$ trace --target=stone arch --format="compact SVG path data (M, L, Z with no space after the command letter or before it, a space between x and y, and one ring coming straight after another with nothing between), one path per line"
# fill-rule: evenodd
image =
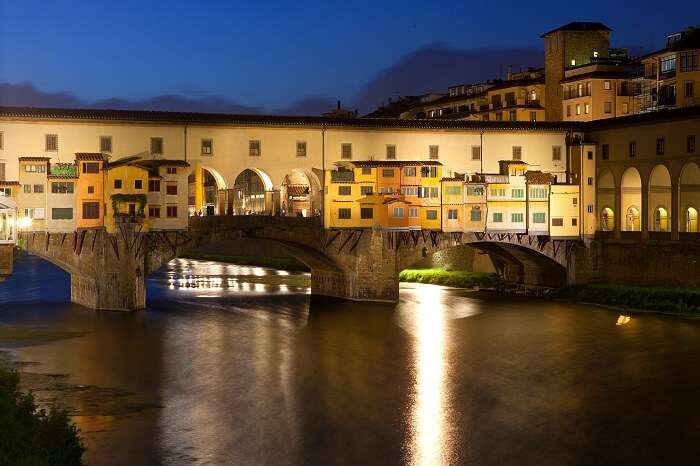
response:
M321 211L321 184L319 178L312 170L308 169L295 168L286 175L283 180L280 189L280 208L284 215L293 216L302 216L307 217L312 216Z
M599 229L603 231L610 231L614 230L615 226L615 219L614 210L609 206L604 206L600 212L599 225Z
M698 225L698 211L700 211L700 164L693 162L688 162L682 168L679 181L679 206L681 215L680 220L680 231L690 233L698 233L700 230L700 225Z
M273 184L270 176L262 170L255 168L246 168L237 175L234 181L232 191L231 210L234 215L263 214L270 214L274 213L274 207Z
M215 169L207 165L197 164L192 170L188 177L188 208L190 215L217 215L222 213L222 193L224 193L227 187L224 177Z
M596 195L598 204L603 206L600 212L599 227L600 230L614 230L614 217L615 195L616 188L614 175L608 168L599 174L598 179ZM606 225L603 225L603 215L605 214L608 221Z
M634 167L629 167L624 172L621 179L621 209L624 216L620 225L622 230L627 231L641 231L642 180L639 171Z
M648 228L651 231L670 231L671 227L671 220L673 213L671 187L671 177L668 168L662 164L658 164L651 170L648 183L648 217L649 221Z

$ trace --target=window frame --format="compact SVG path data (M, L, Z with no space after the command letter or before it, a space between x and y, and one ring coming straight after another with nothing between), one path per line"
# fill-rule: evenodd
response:
M164 155L164 141L163 137L154 136L156 137L150 137L150 144L149 151L150 155Z
M45 134L45 152L58 152L59 148L58 134L53 133L51 134Z

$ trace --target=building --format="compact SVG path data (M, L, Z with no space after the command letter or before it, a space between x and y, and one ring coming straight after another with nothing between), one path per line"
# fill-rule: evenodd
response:
M17 206L15 201L9 197L0 194L0 245L9 244L11 245L15 243L16 239L16 234L17 224L16 220L17 210Z
M104 166L106 162L106 158L102 153L88 152L77 152L75 155L75 161L78 177L75 188L75 206L76 228L91 228L102 227L104 224L105 207L104 202Z
M42 157L24 156L18 158L19 164L19 181L21 188L17 197L17 204L20 206L18 214L18 222L21 228L33 230L44 230L46 221L46 211L47 203L46 192L47 174L49 170L50 162L50 157Z
M188 228L188 214L187 210L188 200L188 182L189 164L182 160L153 159L149 160L140 160L138 164L148 170L148 182L147 205L146 213L150 230L183 230Z
M46 192L47 215L46 216L46 231L55 232L74 232L77 226L75 211L76 205L76 186L78 178L78 173L76 164L65 164L55 164L51 165L47 177L48 188Z
M139 223L142 227L142 231L149 231L149 224L147 212L148 200L147 192L149 179L149 168L142 165L140 157L133 156L106 163L104 169L104 202L105 206L104 225L108 233L116 232L119 223Z

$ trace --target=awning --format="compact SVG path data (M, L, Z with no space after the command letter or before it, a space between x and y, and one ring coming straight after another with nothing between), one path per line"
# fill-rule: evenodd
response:
M301 197L306 196L310 193L309 186L305 185L291 184L286 186L287 190L287 197Z

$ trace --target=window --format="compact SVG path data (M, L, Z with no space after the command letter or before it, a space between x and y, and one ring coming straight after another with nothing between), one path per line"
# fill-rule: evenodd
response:
M178 193L178 186L177 182L167 182L166 185L166 195L177 195Z
M514 198L518 199L519 198L524 198L524 189L522 188L513 188L511 191L511 197Z
M23 187L23 192L26 193L31 193L32 191L32 186L29 184L24 184Z
M676 59L674 54L669 56L665 57L660 60L660 64L661 74L670 73L674 73L676 69Z
M572 203L573 205L577 205L578 201L578 198L577 197L573 197L572 199Z
M55 194L61 193L65 193L70 194L74 193L74 182L51 182L51 192Z
M405 186L401 188L401 193L406 196L417 196L418 194L418 189L420 188L413 186Z
M260 156L261 154L261 144L260 140L249 140L249 156Z
M571 59L570 64L571 62L571 66L576 66L576 61L575 59Z
M589 114L590 112L590 104L586 103L584 106L584 112L585 114Z
M437 145L430 145L429 148L429 158L432 159L438 159L439 157L439 146Z
M590 177L590 175L587 179L587 183L590 187L591 186L593 185L593 177Z
M587 154L587 159L589 160L593 160L593 153L592 151L588 151Z
M84 162L82 165L82 172L85 173L99 173L100 165L99 163L93 162Z
M432 178L436 178L437 176L437 167L435 166L425 166L421 167L421 177L428 178L428 177Z
M480 160L481 158L481 146L471 146L471 159L474 160Z
M541 224L545 223L545 213L543 212L535 212L532 217L533 221L533 223L537 223Z
M607 114L611 114L612 112L612 103L610 102L604 102L604 113ZM587 111L586 113L588 113Z
M577 226L577 217L576 219L575 217L571 219L571 225L573 226Z
M531 111L530 114L530 121L533 122L537 121L537 113L533 111Z
M91 202L83 202L82 207L82 219L99 219L100 210L99 206L99 202L95 202L89 201Z
M497 188L493 187L491 188L490 189L490 195L494 197L505 197L505 188Z
M296 156L299 157L306 157L307 155L307 143L304 141L297 141L296 144Z
M56 134L47 134L45 137L45 150L48 151L58 151L58 135Z
M694 85L693 81L686 81L684 86L685 90L685 97L693 97L694 95Z
M34 184L33 187L33 192L36 193L43 193L44 191L44 185L42 184Z
M484 194L484 187L482 186L467 186L467 195L470 196L483 196Z
M393 194L394 190L393 187L389 186L385 187L384 186L380 186L378 190L379 192L379 194Z
M382 176L386 178L393 178L394 176L394 169L383 169L382 172Z
M169 174L177 174L177 167L174 167L170 166L166 168L166 173Z
M481 221L481 209L476 206L471 208L470 215L470 220L473 221Z
M602 150L602 159L604 160L608 160L609 158L609 144L602 144L601 148Z
M580 104L576 104L576 115L581 115L581 108Z
M34 208L32 209L25 209L25 216L28 216L34 219L44 219L45 217L45 209L43 208Z
M46 165L37 165L29 164L24 167L26 173L46 173Z
M393 210L393 217L398 218L403 218L404 216L404 209L401 207L394 207Z
M9 197L12 195L12 189L8 187L0 187L0 196L4 196Z
M4 181L6 179L5 176L6 171L5 167L5 163L4 161L0 161L0 181Z
M166 217L169 218L176 218L178 215L178 206L176 205L170 205L166 206Z
M566 110L566 116L569 117L571 116L571 106L569 105L567 105Z
M143 189L143 180L139 179L135 180L134 181L134 189L138 190Z
M122 187L122 180L120 179L115 179L113 185L115 190L116 189L121 189Z
M343 196L347 196L351 195L351 186L339 186L338 189L338 195Z
M160 181L159 179L149 179L148 184L148 191L151 192L160 192L161 188Z
M509 120L512 121L517 121L517 115L515 110L510 110L509 113Z
M625 114L629 113L629 104L626 102L625 101L622 105L622 110L623 114Z
M697 50L688 51L680 52L680 70L683 72L696 71L700 71L700 55Z
M513 146L512 149L512 156L513 160L522 160L522 150L521 146Z
M348 159L346 160L352 159L352 144L350 143L342 143L341 146L341 158L344 159Z
M456 209L448 209L448 220L458 220L458 210Z
M433 209L431 209L426 211L426 219L429 220L437 220L438 216L438 211Z
M159 137L151 137L150 140L150 153L153 155L162 155L163 153L163 138Z
M534 199L546 199L547 197L547 190L544 188L531 188L530 193L530 197Z
M396 158L396 146L394 145L387 145L386 148L386 159L389 160L395 160Z
M664 138L657 138L656 141L656 155L664 155Z
M373 193L373 187L371 186L360 186L361 195L366 196L372 195Z
M629 157L632 158L636 157L636 142L632 141L633 142L629 142Z
M496 112L495 117L496 121L502 121L503 119L503 117L502 112Z
M511 222L514 223L521 223L523 222L524 214L522 213L512 213L511 216Z
M341 219L351 219L351 209L349 208L339 208L338 211L338 218Z
M112 137L110 136L100 136L99 141L100 152L107 153L111 153L112 151Z
M495 212L493 214L493 222L495 223L499 223L503 222L503 213Z
M411 218L417 218L418 216L418 208L416 207L409 207L408 212L408 217Z
M611 81L608 80L604 80L604 89L607 90L611 90Z
M562 227L563 225L563 218L552 218L551 221L552 226L557 227Z
M148 216L151 218L160 218L161 214L161 211L160 206L149 206L148 209Z
M409 177L415 177L417 173L416 167L405 167L404 170L404 176Z
M213 155L213 140L211 139L202 139L201 142L201 154L204 155Z
M561 155L562 147L560 146L552 146L552 160L555 161L561 161Z
M52 208L51 217L54 220L73 220L73 208Z
M362 175L371 175L372 169L369 167L362 167L361 171Z
M439 188L437 187L431 187L430 190L430 197L433 198L438 198L439 196Z
M695 151L695 137L694 135L690 135L688 136L687 137L687 141L686 148L688 153L694 153Z
M90 194L94 194L94 186L91 185L87 187L87 193Z
M461 193L461 187L459 186L449 186L445 187L445 194L450 195L460 195Z
M587 208L587 212L589 213L593 213L593 204L588 204Z
M0 132L0 150L4 149L4 133L2 132Z

